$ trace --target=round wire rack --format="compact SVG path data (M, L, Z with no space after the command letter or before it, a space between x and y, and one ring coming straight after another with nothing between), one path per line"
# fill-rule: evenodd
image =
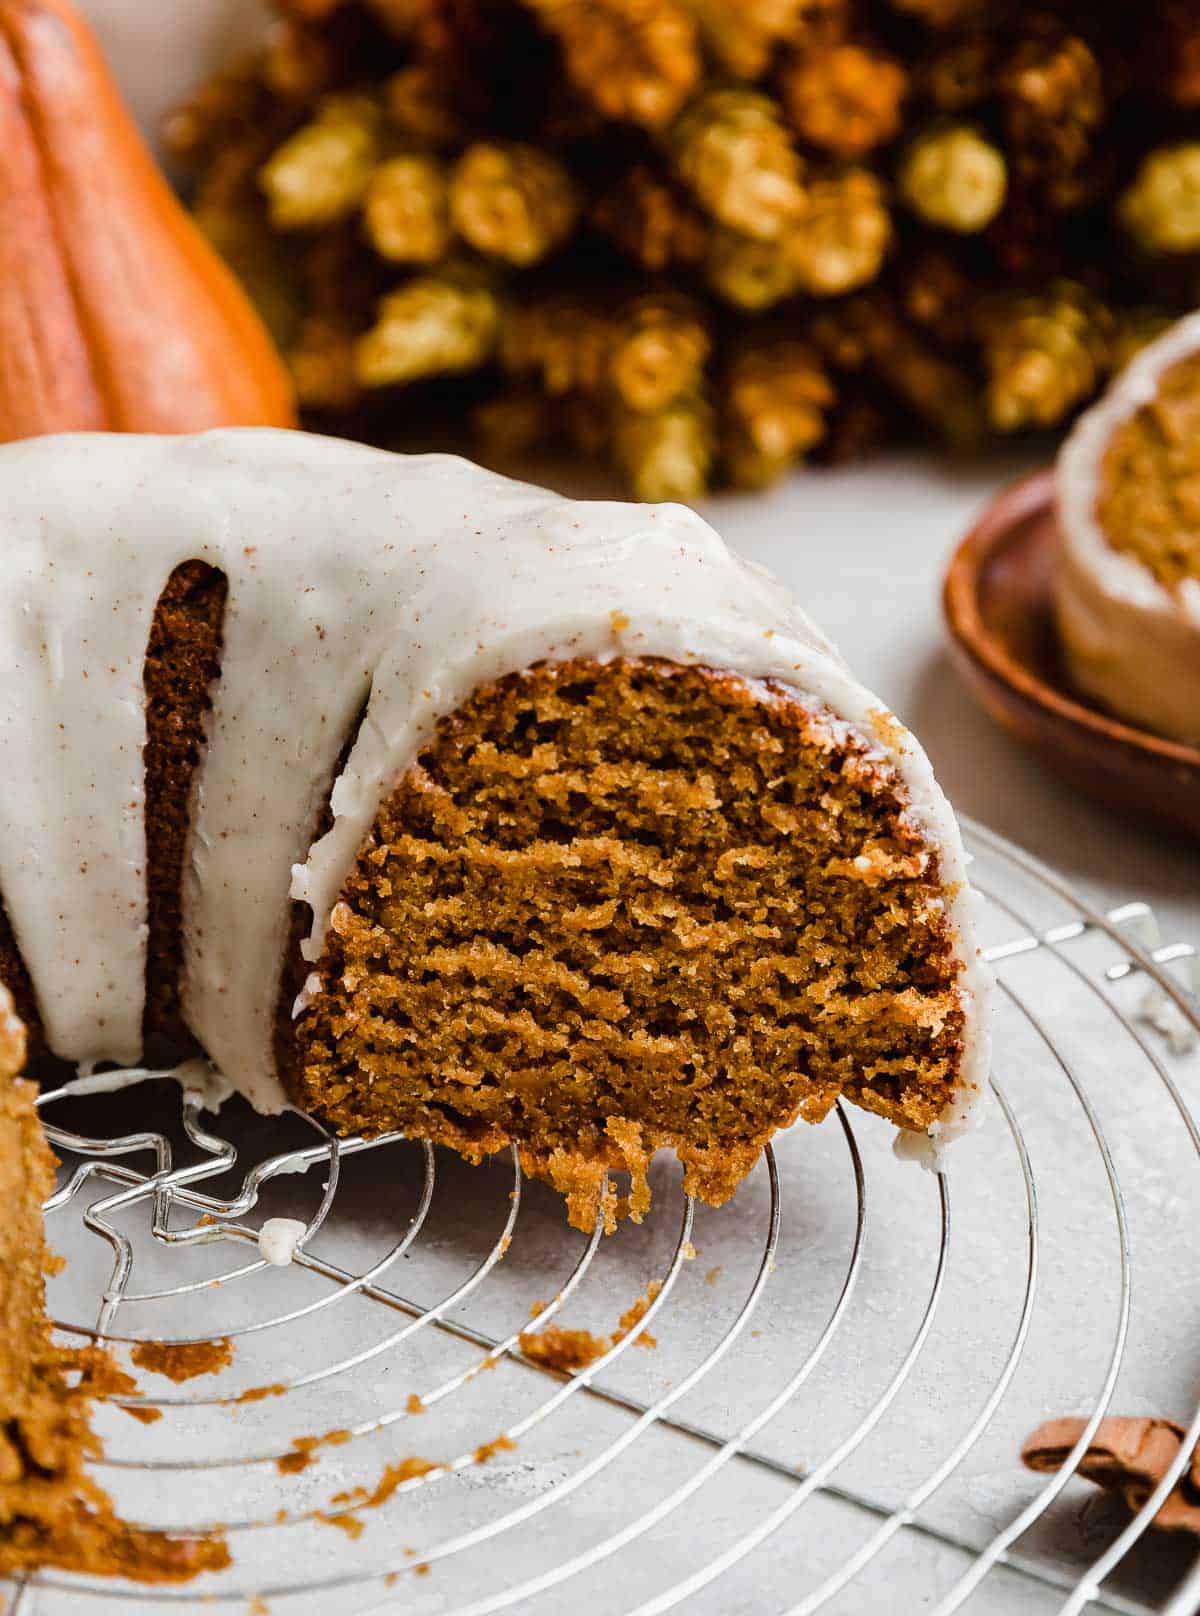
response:
M983 828L967 825L989 954L1001 981L992 1105L980 1129L956 1146L944 1176L896 1159L887 1125L843 1107L825 1126L781 1135L729 1206L716 1212L685 1197L673 1162L654 1163L652 1212L611 1238L569 1230L559 1199L503 1158L476 1169L403 1137L337 1141L305 1117L258 1118L236 1100L209 1114L202 1093L154 1078L108 1094L85 1080L42 1095L42 1114L63 1167L47 1211L51 1243L68 1261L50 1286L51 1309L64 1340L104 1340L138 1384L97 1409L105 1456L96 1471L126 1520L191 1536L220 1533L233 1555L230 1569L172 1589L46 1572L8 1585L12 1616L223 1609L253 1612L623 1613L993 1612L1193 1612L1200 1590L1189 1543L1148 1529L1198 1435L1200 1136L1186 1093L1196 1084L1196 954L1186 943L1163 944L1146 903L1097 914L1056 877ZM1191 1426L1179 1460L1136 1516L1072 1475L1105 1412L1169 1415ZM1070 1413L1087 1422L1065 1467L1047 1478L1021 1469L1020 1441L1035 1424ZM264 1221L292 1218L292 1261L268 1263Z

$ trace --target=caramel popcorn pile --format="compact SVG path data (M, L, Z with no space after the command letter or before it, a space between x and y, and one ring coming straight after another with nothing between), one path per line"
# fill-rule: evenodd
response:
M561 450L614 467L636 497L693 499L714 483L757 489L809 456L836 460L908 433L971 449L991 435L1060 428L1144 342L1200 299L1200 8L1177 0L1075 0L1045 8L1012 0L274 0L276 17L258 58L232 63L169 120L168 143L193 176L196 218L251 292L287 357L308 419L323 428L414 447L470 420L475 452L500 463L537 450Z

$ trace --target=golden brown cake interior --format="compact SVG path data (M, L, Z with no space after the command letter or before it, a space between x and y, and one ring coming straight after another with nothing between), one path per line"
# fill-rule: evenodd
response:
M964 1028L937 859L907 815L903 787L872 740L782 689L648 659L546 664L483 688L446 720L385 803L337 906L318 971L325 989L295 1023L286 993L279 1024L280 1068L297 1102L348 1132L400 1128L478 1156L516 1141L528 1168L567 1191L576 1221L590 1226L603 1165L634 1172L634 1212L645 1204L644 1163L656 1147L673 1146L684 1163L688 1189L717 1204L727 1198L774 1130L799 1117L818 1121L841 1094L903 1125L924 1129L941 1114L955 1086Z
M1170 365L1159 379L1157 394L1114 429L1102 462L1096 517L1110 545L1139 559L1168 590L1188 578L1200 578L1200 355Z

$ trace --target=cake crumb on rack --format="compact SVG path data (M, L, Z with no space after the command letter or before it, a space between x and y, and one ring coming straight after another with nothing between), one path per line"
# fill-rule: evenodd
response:
M661 1281L651 1280L644 1293L621 1314L616 1331L609 1337L598 1336L586 1330L570 1329L550 1323L539 1330L522 1332L517 1342L524 1356L541 1367L570 1375L587 1367L613 1348L636 1328L662 1290ZM640 1331L633 1344L651 1349L657 1346L657 1339L648 1331ZM547 1305L536 1301L531 1308L531 1317L537 1318Z
M505 1433L501 1433L495 1438L478 1446L473 1453L476 1464L484 1464L488 1462L499 1452L514 1451L516 1447L515 1442Z
M347 1428L336 1428L322 1435L311 1435L294 1438L291 1451L280 1456L276 1461L276 1467L283 1474L297 1473L307 1468L320 1447L342 1445L350 1441L352 1433Z
M522 1332L518 1339L519 1348L524 1356L541 1367L567 1374L574 1374L599 1359L609 1348L608 1340L585 1330L569 1329L550 1323L539 1330Z
M618 1330L612 1338L614 1344L623 1339L637 1328L643 1318L662 1290L661 1281L651 1280L645 1293L640 1297L620 1316ZM652 1349L658 1345L656 1339L649 1331L640 1331L633 1344Z

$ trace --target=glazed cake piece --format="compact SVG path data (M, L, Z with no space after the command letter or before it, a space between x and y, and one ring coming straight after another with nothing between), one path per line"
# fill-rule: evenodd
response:
M1164 736L1186 742L1200 742L1200 316L1190 316L1143 350L1078 424L1061 452L1058 470L1058 508L1062 538L1055 587L1057 621L1070 673L1080 690L1119 716Z
M702 520L682 508L570 502L447 457L400 457L307 435L240 430L178 440L79 436L0 448L0 651L14 697L0 713L0 885L11 935L0 939L0 972L27 1001L45 1046L73 1062L136 1061L145 1035L194 1038L235 1086L265 1111L295 1102L347 1132L398 1127L477 1157L515 1142L527 1166L567 1191L578 1222L591 1218L605 1167L628 1167L641 1187L648 1156L664 1145L680 1154L688 1187L715 1203L727 1198L776 1128L822 1117L841 1094L935 1148L962 1126L987 1081L986 997L957 827L918 744L862 685L774 579L734 558Z

